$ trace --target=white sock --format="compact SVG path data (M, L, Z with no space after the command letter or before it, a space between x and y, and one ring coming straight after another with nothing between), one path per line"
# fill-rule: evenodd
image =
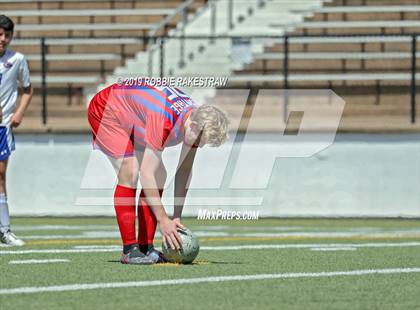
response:
M0 193L0 232L4 233L5 232L9 230L10 230L10 223L9 212L8 208L7 197L4 193Z

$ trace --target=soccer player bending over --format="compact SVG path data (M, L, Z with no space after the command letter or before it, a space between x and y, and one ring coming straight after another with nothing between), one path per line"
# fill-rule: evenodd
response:
M8 163L8 159L15 147L14 138L12 128L19 126L32 97L33 91L31 85L28 65L24 55L7 48L11 41L13 36L14 24L11 19L4 15L0 15L0 101L1 105L0 114L0 242L10 246L20 246L25 243L16 237L10 230L10 223L6 189L6 172ZM16 110L17 92L17 84L18 80L23 87L23 94L18 108Z
M123 244L121 263L128 264L148 264L165 262L163 255L152 246L157 225L158 223L164 244L173 249L179 249L182 242L177 232L178 227L182 229L181 216L191 177L192 168L197 148L206 145L219 146L226 141L228 129L228 120L224 112L211 105L197 106L191 98L177 88L143 85L128 87L115 84L99 92L91 101L88 110L88 119L92 130L94 147L99 149L108 156L117 173L118 181L114 195L114 203L117 220ZM175 178L175 199L173 216L171 220L163 207L161 199L167 174L162 158L164 148L182 143L182 147ZM137 210L138 216L138 234L136 238L136 190L139 177L142 188L139 195Z

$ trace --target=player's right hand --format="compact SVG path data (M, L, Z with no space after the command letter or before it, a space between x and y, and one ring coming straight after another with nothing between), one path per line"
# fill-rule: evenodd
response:
M10 120L10 127L15 128L17 127L21 124L23 116L20 114L16 113L14 114L13 114Z
M162 240L165 246L170 248L174 250L179 250L182 246L182 241L177 231L177 227L178 227L177 223L171 220L167 217L166 218L160 221L159 225L162 236Z

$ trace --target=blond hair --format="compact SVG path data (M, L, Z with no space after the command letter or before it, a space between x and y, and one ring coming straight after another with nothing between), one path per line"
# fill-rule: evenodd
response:
M226 113L220 109L210 104L203 104L196 109L192 112L191 119L197 123L198 128L201 132L202 138L208 145L212 146L217 147L221 145L227 140L228 136L229 124L229 120Z

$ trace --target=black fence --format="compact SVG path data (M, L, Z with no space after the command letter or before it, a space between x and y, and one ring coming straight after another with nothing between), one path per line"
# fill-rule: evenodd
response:
M410 122L416 123L416 73L417 38L420 34L416 33L408 33L406 34L362 34L340 35L309 35L259 36L237 36L221 35L215 36L209 35L197 36L177 35L179 36L161 35L130 37L136 39L143 44L143 51L149 51L152 47L159 52L159 60L158 64L150 64L152 57L149 57L149 69L154 66L159 66L158 70L160 77L164 77L166 73L165 54L172 52L166 50L166 43L170 40L179 40L179 59L177 63L180 69L188 64L189 56L186 52L186 42L194 40L200 40L209 45L213 44L218 40L253 40L257 39L274 40L283 43L283 56L282 54L283 64L282 69L283 83L282 88L286 89L290 89L290 70L289 66L290 58L290 44L294 39L311 38L323 38L327 39L336 38L375 38L377 43L381 43L380 38L387 38L391 37L404 38L407 43L411 45L411 69L407 69L407 73L411 74L410 91ZM48 71L48 62L47 57L50 43L61 38L40 38L39 40L41 47L41 74L42 118L43 123L46 124L48 115L48 106L47 102L49 90L47 81ZM127 56L123 45L121 45L120 53L121 59L121 64L125 62ZM103 69L98 70L98 76L106 77L106 74ZM78 39L89 40L89 38L73 38ZM142 72L138 73L148 77L148 75ZM23 37L16 40L25 40ZM68 37L60 39L70 39ZM28 40L34 40L33 37Z

